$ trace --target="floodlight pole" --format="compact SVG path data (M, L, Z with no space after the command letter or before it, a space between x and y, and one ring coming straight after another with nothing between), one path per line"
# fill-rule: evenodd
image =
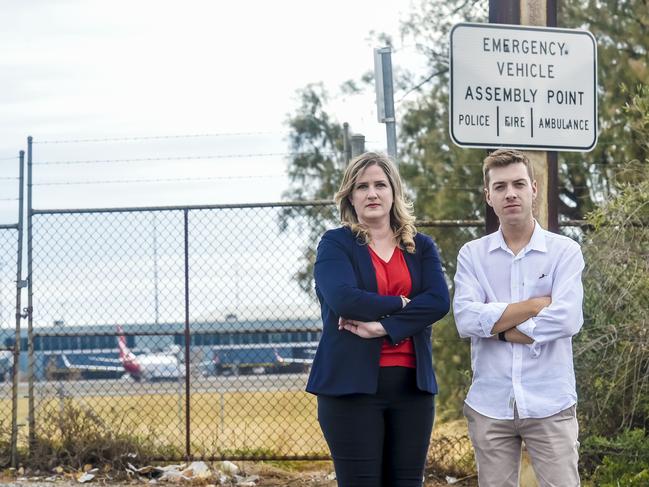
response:
M388 155L396 162L397 153L396 134L396 121L394 103L393 78L392 74L391 51L390 47L379 48L374 50L375 81L377 100L377 118L380 123L385 123L386 127L387 149Z

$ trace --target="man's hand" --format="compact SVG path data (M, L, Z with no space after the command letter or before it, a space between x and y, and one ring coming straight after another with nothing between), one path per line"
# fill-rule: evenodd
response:
M491 331L492 335L505 331L515 327L529 319L538 315L544 307L549 306L552 301L551 296L544 296L529 299L524 301L509 304L499 319L494 325Z
M364 322L355 320L347 319L341 317L338 324L339 330L346 330L362 338L375 338L388 335L381 323L375 321L371 322Z

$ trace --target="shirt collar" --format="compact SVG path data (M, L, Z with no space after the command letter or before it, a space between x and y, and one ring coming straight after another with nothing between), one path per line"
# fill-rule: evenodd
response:
M542 252L547 252L547 249L545 237L545 231L535 219L535 225L533 233L529 242L524 249L525 252L532 250L536 250ZM493 234L488 247L488 252L498 249L502 249L509 252L509 250L504 238L501 227L499 227L498 231Z
M530 241L526 247L527 250L534 250L542 252L547 252L546 240L545 235L546 232L535 219L535 228Z

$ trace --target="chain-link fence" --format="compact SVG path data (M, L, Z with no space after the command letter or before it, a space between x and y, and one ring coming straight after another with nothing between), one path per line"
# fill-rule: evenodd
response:
M320 334L319 308L314 294L311 267L318 238L325 229L336 226L332 204L317 203L163 209L63 211L34 211L32 256L34 417L33 450L41 454L54 445L78 444L80 434L99 435L105 443L110 438L146 457L163 459L198 458L328 458L328 452L317 423L315 399L303 390ZM440 229L424 222L422 230L453 241L462 237L457 232L481 232L474 222L458 222ZM436 449L432 460L446 462L455 454ZM436 341L460 344L456 334L437 337Z
M13 390L12 384L14 341L16 326L15 318L16 310L16 277L18 234L17 227L11 226L0 226L0 233L0 371L0 465L8 464L11 457L12 405Z
M305 272L303 254L316 247L307 230L310 217L324 204L289 208L282 205L141 211L35 212L33 219L33 369L35 382L34 437L39 445L44 438L62 437L66 434L57 422L75 415L107 433L145 446L152 457L181 458L188 454L205 458L287 458L326 457L326 448L316 421L314 398L304 392L306 374L319 338L318 308L309 279L299 277Z

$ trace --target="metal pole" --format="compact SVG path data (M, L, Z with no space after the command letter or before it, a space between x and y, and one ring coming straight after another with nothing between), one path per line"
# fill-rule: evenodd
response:
M365 136L361 134L353 134L351 137L351 153L352 159L364 153L365 151Z
M154 310L155 324L158 325L159 323L159 294L158 271L157 239L157 214L153 211L152 216L153 250L153 258L154 298Z
M188 216L189 212L186 208L184 211L184 252L185 280L184 284L185 290L185 327L184 331L185 351L185 376L186 422L185 426L186 436L186 457L187 461L191 461L190 428L190 415L191 411L190 400L190 336L189 320L190 318L189 307L189 257Z
M19 193L17 255L16 282L16 299L15 318L16 322L15 333L15 339L13 355L12 392L12 420L11 443L11 467L16 468L18 464L17 448L18 426L17 422L18 396L18 380L21 342L20 331L22 314L21 313L21 301L22 289L24 285L22 278L22 259L24 204L24 172L25 152L20 150L19 157Z
M386 48L388 53L383 55L384 62L382 66L383 68L384 95L386 102L386 123L386 129L387 147L388 155L396 162L397 153L396 132L396 120L393 93L393 81L392 74L391 53L390 48Z
M377 104L379 121L386 124L387 151L389 156L396 162L397 153L396 134L396 121L394 103L393 77L391 59L391 47L385 47L375 50L375 71L377 95Z
M343 149L345 161L345 166L347 166L352 158L352 154L350 138L349 123L345 122L343 124Z
M33 180L32 161L32 151L33 139L30 135L27 140L28 144L27 157L27 261L28 303L26 312L28 320L28 367L27 371L28 379L28 425L29 431L28 435L29 451L30 455L34 454L35 438L35 418L34 383L34 351L33 328L33 265L33 223L32 219L33 213L33 195L32 186Z

